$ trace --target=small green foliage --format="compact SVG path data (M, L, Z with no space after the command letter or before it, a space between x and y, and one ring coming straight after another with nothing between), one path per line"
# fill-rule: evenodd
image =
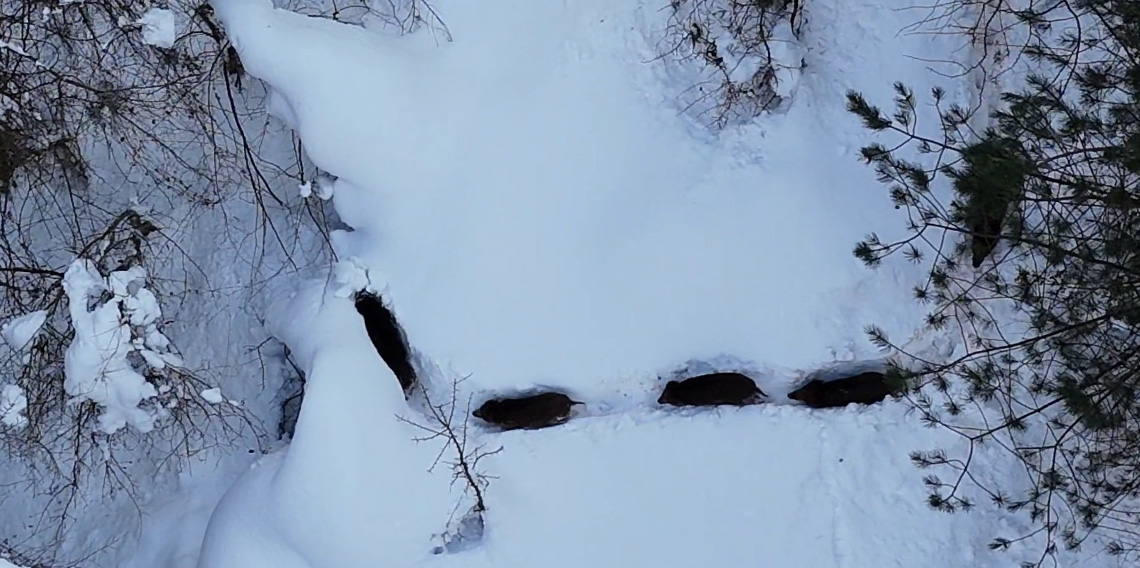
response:
M864 126L871 130L876 131L884 130L892 126L891 122L884 117L880 109L869 104L864 97L860 93L853 91L847 91L847 109L857 115L862 119ZM866 148L863 153L866 157Z
M996 538L987 545L990 550L1007 550L1012 542L1008 539L999 537L1000 538Z
M880 265L885 249L876 234L870 234L862 241L856 244L853 252L856 257L862 261L869 267L874 268Z

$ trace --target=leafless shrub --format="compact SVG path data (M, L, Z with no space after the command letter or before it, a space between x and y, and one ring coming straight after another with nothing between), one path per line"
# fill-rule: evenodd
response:
M305 160L299 142L292 149L268 136L261 85L244 85L240 60L205 2L173 0L164 5L178 21L173 44L145 42L140 18L152 5L140 0L65 2L57 0L0 0L0 291L0 322L35 311L46 311L46 322L29 346L18 352L0 349L0 384L20 386L28 401L21 428L0 426L0 460L13 484L0 487L0 503L14 498L43 505L40 520L4 531L16 539L11 546L39 565L67 566L56 546L93 498L125 496L131 501L142 500L139 487L153 485L155 477L176 472L201 451L242 442L259 443L265 438L260 420L236 402L209 403L200 393L217 385L224 375L206 368L152 366L140 358L130 362L160 393L144 404L161 418L148 434L125 429L106 436L95 427L100 411L92 402L75 403L64 389L64 355L74 336L62 283L65 268L76 258L91 260L102 274L134 267L146 268L148 286L175 315L183 304L223 293L207 284L209 278L183 243L200 217L231 219L230 208L250 208L230 226L209 225L217 241L230 240L253 258L274 246L288 264L299 251L303 221L321 226L325 212L315 199L298 208L282 192L282 186L305 181ZM288 227L279 224L285 215L298 219ZM268 158L286 156L283 166Z
M972 70L981 68L988 63L1000 67L992 70L995 74L1000 74L1011 57L1018 58L1031 37L1041 38L1042 28L1035 26L1024 27L1025 22L1016 15L1024 9L1033 10L1035 5L1058 4L1056 0L943 0L915 6L911 9L924 13L903 31L920 35L954 35L965 39L967 45L978 50L978 57L971 58L971 63L962 66L956 76L960 76Z
M438 38L446 42L452 41L450 30L431 4L424 0L372 0L326 1L296 0L285 4L290 9L310 15L324 17L340 22L394 31L399 34L407 34L423 30L436 34Z
M439 404L433 401L423 381L416 382L415 391L422 399L426 421L419 421L400 416L401 421L411 425L423 432L415 441L419 442L442 441L440 451L428 472L442 463L451 469L454 483L464 483L466 493L474 499L474 505L454 524L454 517L448 524L451 528L440 535L444 544L434 552L439 553L446 549L456 550L482 537L483 514L486 510L485 491L492 477L480 470L480 461L502 451L502 447L488 451L485 445L473 443L469 435L470 398L462 408L459 402L459 385L465 379L457 379L452 382L444 401ZM451 458L445 459L448 454Z
M780 93L781 72L798 70L802 64L798 57L785 55L798 38L802 24L802 0L672 0L670 7L671 12L665 34L662 56L697 62L706 70L703 78L687 92L688 101L686 108L694 110L701 116L708 116L713 126L721 127L731 122L750 119L781 104L784 100Z
M38 557L21 554L14 546L9 543L8 539L0 540L0 561L7 561L23 568L73 568L81 565L81 562L73 562L66 564L56 564Z
M469 437L470 398L461 417L456 415L460 408L458 403L459 393L459 385L463 379L459 379L452 382L449 395L443 403L434 403L422 382L417 383L416 389L423 398L428 423L426 424L404 417L398 417L401 421L411 425L424 432L423 436L414 439L418 442L441 440L443 444L432 469L442 462L453 470L454 481L464 483L475 500L474 508L478 513L486 510L483 492L491 478L478 470L479 462L486 457L499 453L502 448L487 452L485 445L473 445ZM452 459L444 461L443 457L449 453L455 455Z
M158 395L144 402L143 408L158 418L154 431L140 432L125 428L113 434L103 433L97 424L102 410L92 401L75 402L65 388L65 353L76 335L67 314L68 300L62 286L62 273L37 275L42 286L29 295L31 303L47 311L46 322L27 347L0 361L5 382L20 386L27 400L22 426L0 428L0 444L22 463L27 474L21 486L45 501L44 524L35 526L39 534L54 533L47 543L61 543L88 488L97 486L105 496L125 494L134 502L141 479L152 479L156 472L177 471L182 463L204 450L247 437L263 438L260 425L246 410L231 402L208 403L201 394L214 385L192 370L132 355L131 365L156 388ZM145 265L145 239L158 229L138 212L128 211L118 216L79 252L106 273ZM29 551L49 563L63 562L53 555L44 556L50 547ZM143 337L148 331L138 328L133 335ZM9 299L20 300L21 294L9 294ZM124 312L122 321L130 320Z

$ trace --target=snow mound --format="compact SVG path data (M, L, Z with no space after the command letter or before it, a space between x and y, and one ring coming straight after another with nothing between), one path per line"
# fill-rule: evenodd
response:
M452 490L450 472L443 466L429 474L444 441L416 442L425 432L401 418L419 422L410 410L397 381L373 349L353 304L334 286L322 278L283 298L270 327L288 344L306 375L305 401L289 449L258 460L223 498L209 523L198 566L205 568L268 566L284 568L361 567L404 564L409 559L430 554L433 535L443 530L462 495Z
M218 404L224 401L224 399L219 388L212 388L203 390L199 394L203 399L212 404Z
M64 389L73 398L72 403L91 400L100 406L99 429L109 435L128 425L143 433L152 431L156 420L165 416L161 409L145 408L147 401L158 394L154 385L136 369L129 357L136 354L153 369L182 365L182 360L172 349L170 341L157 327L161 314L156 296L145 287L146 272L141 266L112 272L104 277L91 260L79 259L70 265L62 278L74 335L64 357L65 378Z

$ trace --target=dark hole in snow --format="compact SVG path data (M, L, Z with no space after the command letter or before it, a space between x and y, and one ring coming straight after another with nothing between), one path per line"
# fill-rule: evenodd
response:
M395 375L406 395L416 383L416 373L412 364L407 340L392 311L385 306L380 296L363 290L358 292L355 297L355 309L363 317L367 333L378 354Z

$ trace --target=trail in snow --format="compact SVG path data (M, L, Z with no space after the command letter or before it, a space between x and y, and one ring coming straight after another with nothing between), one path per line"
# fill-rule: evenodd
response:
M598 398L598 393L591 391L592 399L573 389L565 389L557 385L535 385L535 390L564 392L584 404L573 409L572 414L574 418L613 416L656 409L688 415L709 410L701 408L677 409L662 406L656 402L666 382L716 372L739 372L751 377L767 396L761 404L803 406L799 402L788 399L787 394L811 379L831 380L871 370L883 371L888 363L886 358L861 361L838 362L821 368L804 371L779 373L730 358L720 358L707 361L690 361L679 367L665 370L661 373L632 378L618 385L616 389ZM469 389L460 384L459 401L472 399L471 408L477 408L484 399L530 394L529 390L525 391L490 391L478 389ZM437 373L424 379L438 384L448 378ZM488 427L485 431L494 432L496 428Z

